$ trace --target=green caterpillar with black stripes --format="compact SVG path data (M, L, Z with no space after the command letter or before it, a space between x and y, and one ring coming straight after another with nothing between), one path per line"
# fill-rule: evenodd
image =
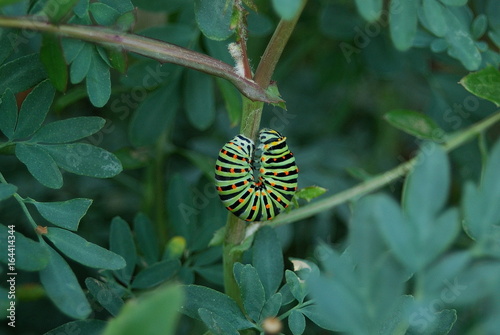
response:
M251 221L263 221L272 219L286 208L290 203L297 189L298 168L293 154L287 146L285 137L277 131L269 129L262 129L259 134L260 145L256 149L262 153L257 160L261 164L258 168L258 180L256 181L254 175L254 159L255 145L252 140L241 134L237 135L223 146L219 153L215 168L215 184L220 198L226 208L242 220Z

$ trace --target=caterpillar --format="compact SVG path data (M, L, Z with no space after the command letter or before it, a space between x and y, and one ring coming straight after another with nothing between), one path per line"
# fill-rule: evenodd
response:
M240 219L248 221L263 221L272 219L289 205L297 189L297 183L298 169L293 154L287 146L285 137L277 131L269 129L262 129L259 134L260 143L256 150L262 152L257 160L261 163L257 170L254 161L255 146L253 141L241 134L237 135L230 141L226 143L220 151L215 167L215 184L220 198L225 207ZM254 175L254 170L258 171L258 180L256 181Z

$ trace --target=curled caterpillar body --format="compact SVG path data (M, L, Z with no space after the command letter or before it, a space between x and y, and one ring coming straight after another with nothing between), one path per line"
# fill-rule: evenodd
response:
M258 159L260 163L257 181L254 176L254 156L255 146L252 140L240 134L236 136L220 150L215 169L215 184L221 200L228 210L243 220L250 221L263 221L272 219L289 205L297 188L298 169L293 155L288 148L285 137L275 130L263 129L259 135L260 143L258 149L262 152Z

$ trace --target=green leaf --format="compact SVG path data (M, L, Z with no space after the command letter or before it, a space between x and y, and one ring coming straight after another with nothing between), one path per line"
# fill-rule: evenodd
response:
M25 144L23 143L18 143L15 148L16 157L24 164L25 164L32 176L36 179L43 185L50 188L57 189L61 188L63 184L63 177L55 161L42 146Z
M397 109L399 110L392 110L384 115L385 120L389 122L393 126L409 134L417 137L421 139L425 139L437 142L442 142L445 137L445 132L429 117L424 114L411 110Z
M196 128L200 130L205 130L212 125L215 119L215 106L213 82L212 77L198 71L191 70L187 70L186 85L185 90L184 101L186 108L188 118L191 124Z
M258 274L261 279L267 298L273 295L278 289L281 283L283 277L284 267L283 255L280 243L275 231L271 228L267 226L263 226L256 234L253 249L253 258L252 263L256 269Z
M277 316L282 305L282 302L283 298L282 294L278 292L273 295L268 299L267 300L262 308L260 317L260 321L270 317L275 317Z
M445 7L445 18L448 28L448 32L445 37L448 44L448 55L460 61L468 71L477 70L481 64L482 58L480 53L471 35L470 36L469 26L464 23L456 14L456 13Z
M238 335L239 333L238 331L230 321L219 315L209 310L201 307L198 311L200 318L211 332L216 335Z
M96 2L90 4L90 11L93 17L98 24L104 26L109 26L115 23L119 16L120 16L120 12L115 9L114 8L103 3Z
M188 285L184 287L186 298L184 305L182 305L180 311L192 318L202 320L198 313L199 309L205 309L210 312L219 316L223 319L228 320L235 329L239 330L253 327L253 324L247 320L234 300L222 293L214 290L207 287L195 285Z
M46 267L49 262L50 256L48 249L44 245L24 236L18 232L14 232L14 240L8 236L11 236L9 229L4 225L0 224L0 239L5 242L1 244L0 251L0 262L5 264L14 263L9 258L9 253L8 248L10 245L9 241L15 241L15 268L26 271L38 271ZM7 272L16 272L9 269Z
M14 134L17 121L18 113L16 99L14 94L10 89L6 89L2 96L0 100L0 129L9 140L12 140Z
M86 266L101 269L117 270L125 267L125 260L120 256L110 251L88 241L76 234L64 229L53 227L49 227L44 235L46 237L52 242L57 249L73 260Z
M294 18L296 16L302 5L302 0L272 0L273 7L274 9L281 18L281 19L286 20L290 20Z
M42 43L40 51L40 56L41 60L44 65L50 80L54 87L59 91L65 91L66 89L68 78L68 70L59 38L55 35L51 34L43 34Z
M17 186L14 186L16 185L5 183L7 184L2 183L1 185L0 183L0 201L2 201L10 197L17 192Z
M87 16L89 8L89 0L80 0L73 9L74 12L76 16L77 16L80 18Z
M121 163L115 155L101 148L85 143L76 143L72 144L48 145L44 146L44 148L52 157L59 167L71 173L98 178L109 178L118 175L122 170Z
M157 261L160 255L159 244L158 237L151 221L146 215L142 213L138 213L134 219L134 231L136 238L138 247L141 251L144 257L148 263L153 263Z
M103 118L97 117L75 117L46 124L36 132L29 142L46 143L66 143L75 141L89 136L97 132L102 129L106 122Z
M480 186L478 188L470 182L465 185L464 194L462 201L462 205L464 217L463 224L468 235L479 241L484 241L494 235L492 230L495 225L500 225L500 208L497 201L500 197L500 182L498 178L498 167L500 163L500 141L497 141L491 150L490 155L485 165Z
M285 274L286 281L294 298L300 303L302 303L307 293L306 288L305 290L304 284L302 284L299 278L293 271L287 270L286 269Z
M126 262L126 266L119 270L115 270L114 273L121 281L127 285L129 284L137 261L136 249L131 231L126 221L125 221L119 217L114 217L111 223L110 234L110 250L115 253L123 257Z
M87 90L91 103L96 107L102 107L106 104L110 97L111 93L111 88L110 73L109 68L107 65L98 54L94 52L93 55L89 70L87 74L86 81Z
M92 199L78 198L60 202L39 202L31 199L26 202L33 204L44 218L50 222L60 227L74 231L78 229L79 223L82 217L86 214L88 209L92 203Z
M49 110L53 100L55 92L49 80L45 80L36 86L28 95L24 101L19 112L17 126L13 138L16 139L22 139L33 135L41 126Z
M76 84L81 82L86 77L89 72L90 67L92 62L93 55L95 51L95 47L90 44L82 42L81 46L79 45L74 46L76 49L71 51L76 53L71 64L70 73L70 79L72 84Z
M239 122L241 115L242 104L241 95L237 89L229 82L220 78L215 78L217 87L218 87L222 95L227 112L232 126L236 126Z
M243 304L246 312L249 317L256 322L260 321L261 311L264 305L265 301L265 295L264 288L262 284L258 274L255 268L252 265L248 264L241 269L240 277L238 283L243 301Z
M447 200L450 183L450 168L448 159L446 154L442 148L432 143L428 143L423 145L417 157L417 160L414 168L407 176L404 187L402 200L404 209L407 215L416 222L421 223L425 226L432 225L432 218L436 216L443 208Z
M90 278L86 278L85 283L89 291L92 295L111 315L116 317L123 306L124 302L121 297L116 294L107 284L93 278L88 277Z
M396 48L401 51L407 50L412 46L417 30L417 19L418 1L414 0L393 0L390 2L389 17L391 38Z
M477 96L492 102L498 107L500 107L500 71L493 66L489 66L479 71L470 74L461 79L460 84L463 85L466 90L472 93Z
M181 265L179 259L174 259L170 260L165 260L154 264L144 269L137 274L134 279L131 286L133 288L140 289L144 289L151 288L171 279L177 272L180 268Z
M67 0L63 1L59 0L48 0L43 8L43 12L49 17L50 21L54 23L58 23L67 15L68 15L79 0Z
M21 57L0 66L0 77L2 80L0 83L0 92L4 92L8 87L14 94L28 89L39 83L47 77L42 64L38 53L36 53Z
M64 324L56 328L51 330L48 332L44 333L44 335L60 335L65 333L69 329L78 329L82 334L89 335L101 335L107 324L107 322L102 320L92 319L88 319L86 320L82 320L72 321Z
M474 39L478 39L482 37L486 32L488 27L488 23L487 16L484 14L479 14L479 15L475 17L472 23L471 28L471 33Z
M140 104L136 110L129 125L129 136L132 143L136 146L140 146L151 145L155 143L168 126L173 120L179 105L178 91L176 88L175 80L171 85L164 85L148 95Z
M299 311L297 310L293 310L290 314L288 318L288 323L289 327L292 332L293 335L299 335L303 334L306 325L305 322L305 318L303 314Z
M104 335L172 335L176 334L176 326L180 315L177 311L183 300L183 293L181 287L175 285L169 285L143 296L138 299L134 299L127 302L118 316L110 321L103 334Z
M434 34L439 37L443 37L447 33L448 29L445 18L443 10L444 10L443 6L436 0L423 0L422 6L423 12L425 16L425 20L430 31Z
M328 190L324 188L319 186L308 186L297 191L295 195L296 199L303 199L309 202L313 199L318 197L325 193Z
M370 22L371 22L375 21L379 19L382 12L382 8L383 2L382 0L356 0L355 2L358 10L362 17L366 20Z
M334 321L330 317L327 313L320 311L316 305L308 305L308 306L301 308L300 311L315 324L324 329L335 331L338 329Z
M439 0L444 4L450 6L462 6L466 4L468 0Z
M234 0L195 0L195 16L198 26L205 36L211 39L220 41L225 40L233 34L233 30L230 29L230 25L233 9Z
M55 251L47 245L46 247L49 251L50 255L50 260L48 265L40 271L40 280L46 291L47 296L51 299L61 312L75 319L85 319L91 312L91 307L84 293L81 288L75 275L64 259Z

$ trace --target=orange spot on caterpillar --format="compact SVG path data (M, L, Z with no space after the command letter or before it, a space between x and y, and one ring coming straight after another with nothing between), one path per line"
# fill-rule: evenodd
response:
M222 170L222 167L221 166L217 166L217 170L220 171Z
M240 172L243 173L247 170L244 169L241 169Z
M242 203L245 201L243 198L238 199L239 202Z
M233 188L231 189L236 189L237 188L235 184L234 183L231 187Z
M231 168L230 171L230 173L234 173L235 172L234 168Z
M283 188L283 190L287 191L285 190L289 189L285 186Z
M278 172L274 172L274 176L277 176L278 174Z
M270 204L266 204L265 206L268 210L270 208Z
M274 187L276 184L273 182L271 182L270 185Z
M243 183L244 185L248 184L248 181L246 180L245 179Z
M257 208L257 206L252 206L252 208L251 208L254 212Z
M281 202L282 201L280 197L278 197L277 200L279 202Z
M265 169L261 168L260 167L260 171L259 169L260 173L264 173L265 171Z
M236 154L234 154L233 157L235 159L239 156Z
M222 190L222 188L221 187L217 187L217 189L220 193Z
M289 175L289 171L285 171L285 173L284 171L285 175L289 176L287 175Z
M261 161L264 162L266 158L263 156L262 158L261 156Z

